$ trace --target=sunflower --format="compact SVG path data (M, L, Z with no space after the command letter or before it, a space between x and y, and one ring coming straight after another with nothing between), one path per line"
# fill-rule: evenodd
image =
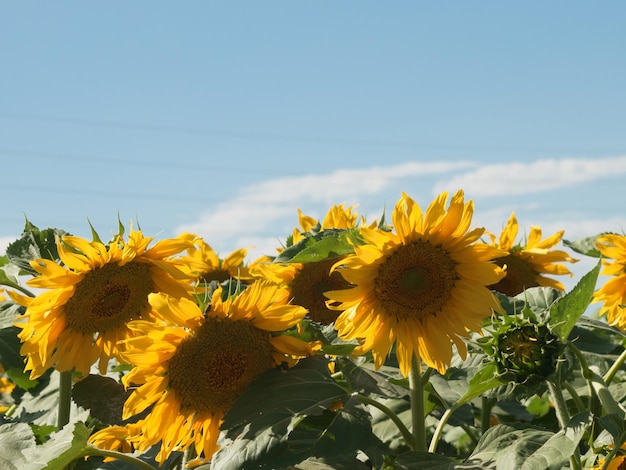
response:
M609 323L622 329L626 329L626 310L624 306L626 303L626 236L615 234L606 234L598 237L596 242L596 246L604 258L602 262L604 266L602 273L603 275L612 276L600 289L595 292L593 302L603 302L601 315L606 315Z
M493 234L489 234L492 245L509 254L496 260L499 266L506 266L506 276L490 288L508 296L512 297L531 287L545 286L552 287L564 292L565 288L558 280L544 276L544 274L559 275L573 275L562 262L576 263L578 260L571 257L565 252L560 250L550 250L561 241L564 231L560 231L541 241L542 232L539 227L532 227L525 245L520 243L515 244L515 239L518 233L518 222L513 212L501 233L497 243Z
M282 363L293 364L300 358L312 354L308 344L292 336L281 336L273 334L295 326L306 313L304 308L288 304L288 291L268 282L256 281L240 294L223 300L221 286L214 291L206 318L197 304L190 300L169 298L160 294L154 296L156 309L165 317L173 312L180 326L172 326L139 320L130 323L130 327L136 330L137 335L119 343L121 357L135 367L122 379L125 386L139 385L125 403L123 418L127 419L152 407L144 421L136 446L140 453L161 441L161 447L156 460L161 463L174 451L183 451L193 445L197 458L195 463L207 462L218 448L217 442L223 417L252 381L268 369Z
M125 453L133 453L135 449L133 441L140 431L141 427L141 422L127 424L126 426L116 425L111 425L96 432L89 437L88 442L92 445L100 449L108 450ZM115 460L113 457L106 457L103 462L107 462Z
M66 236L56 243L62 265L47 259L37 259L30 264L40 275L26 282L28 286L45 290L32 299L15 294L11 296L26 308L26 313L17 319L26 321L15 323L22 330L18 335L23 343L20 352L26 359L25 371L31 371L30 378L37 378L52 366L61 371L75 370L84 376L89 373L91 365L98 360L100 373L105 374L109 360L115 355L115 344L130 333L126 323L133 319L150 317L151 308L149 294L162 291L177 298L188 296L189 280L179 268L181 264L170 258L189 247L189 242L182 239L161 240L148 248L153 239L144 237L142 233L131 229L127 242L119 235L107 246L98 241L91 242L75 236Z
M338 258L332 258L319 261L303 263L261 263L251 266L251 271L256 277L268 280L289 290L292 304L301 306L307 309L307 317L314 321L327 325L335 321L339 313L335 310L328 308L327 299L324 295L325 291L346 289L351 286L337 271L331 272L332 266L336 263Z
M292 243L295 244L304 238L303 233L310 232L315 229L319 224L319 230L332 229L348 229L356 227L358 220L358 215L354 210L354 206L344 207L344 203L337 205L333 205L329 210L321 222L310 216L304 215L300 209L297 210L298 214L299 226L293 229L292 238ZM363 217L362 222L364 221Z
M338 312L327 307L327 299L322 293L331 290L340 290L351 286L338 272L329 271L339 258L330 259L300 263L256 263L250 267L251 274L258 278L269 280L274 283L286 287L290 293L292 303L306 308L310 319L325 325L331 324L338 317ZM298 208L298 214L300 229L295 228L292 237L293 245L304 238L306 234L316 229L321 232L330 229L348 230L354 228L357 223L357 214L353 212L353 207L345 208L343 203L331 207L321 223L317 220L309 216L303 215L302 211Z
M485 231L481 227L468 232L473 212L473 202L464 203L464 193L459 191L452 197L447 213L445 207L448 193L442 193L430 204L424 216L420 207L404 193L395 206L392 216L394 230L390 232L366 227L360 229L366 244L354 247L355 253L336 263L333 268L355 287L340 291L332 291L325 293L331 302L339 302L334 308L342 311L334 324L340 337L347 340L359 340L360 344L354 351L355 355L372 351L376 369L382 366L394 343L401 372L406 377L411 370L414 353L421 368L421 360L442 373L451 362L453 342L462 358L467 354L464 339L470 330L480 331L482 319L501 308L495 296L486 286L496 283L504 274L491 260L502 254L496 248L476 242Z
M209 283L214 280L220 283L230 279L251 280L248 269L244 264L244 260L247 254L247 249L239 249L232 252L225 258L220 258L210 245L203 240L189 234L184 234L189 239L195 241L193 245L186 250L187 254L182 256L181 260L187 266L186 270L197 280L202 283Z

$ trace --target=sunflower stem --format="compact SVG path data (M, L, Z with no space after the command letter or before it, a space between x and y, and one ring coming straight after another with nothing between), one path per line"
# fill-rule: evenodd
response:
M358 399L364 403L373 406L381 411L391 419L398 428L408 446L413 450L413 436L402 420L398 417L399 416L386 406L367 396L358 394L354 394Z
M608 386L614 377L618 370L619 370L626 359L626 349L624 349L620 356L615 360L610 368L603 377L603 379L607 386Z
M60 372L59 387L59 398L57 426L58 430L61 430L70 421L71 395L74 370L72 369L68 371Z
M566 402L559 384L548 379L547 383L548 389L554 405L557 416L557 419L562 430L564 430L568 423L570 418ZM570 459L570 467L574 470L581 470L582 468L578 449L576 449Z
M32 298L36 295L29 290L16 283L14 283L10 281L3 281L5 282L0 282L0 285L4 285L16 290L27 296Z
M444 428L449 418L456 409L456 405L453 405L452 407L445 410L438 423L433 434L428 450L431 454L436 452L437 446Z
M409 382L411 405L412 429L413 444L412 449L416 451L426 451L425 413L424 400L424 383L428 381L423 379L420 370L421 368L416 355L413 353L411 370L409 374Z
M486 397L482 397L481 402L482 402L481 415L481 433L484 434L491 426L491 413L495 403L495 399L490 398Z

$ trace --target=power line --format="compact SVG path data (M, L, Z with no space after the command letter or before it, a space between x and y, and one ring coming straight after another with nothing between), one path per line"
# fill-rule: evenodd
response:
M235 139L272 141L303 142L322 144L328 144L395 147L416 147L416 143L391 141L378 141L366 139L347 139L300 135L301 136L290 136L281 134L245 132L219 129L195 128L178 126L115 122L113 121L57 116L48 116L14 112L0 111L0 118L62 123L76 125L104 127L126 130L135 130L148 132L173 133L208 136Z
M260 133L219 129L199 128L157 124L147 124L72 117L43 115L8 111L0 111L0 119L9 119L30 121L53 122L75 125L150 132L195 135L200 135L232 139L260 141L273 141L354 146L381 147L432 150L488 152L567 152L574 153L583 151L585 149L543 148L522 147L520 146L451 144L432 143L354 138L339 138L305 135L289 135L277 133Z
M128 166L139 166L157 168L186 169L199 171L202 170L213 172L232 173L243 174L281 174L285 175L292 174L282 169L254 168L247 165L237 168L230 166L210 165L199 163L190 163L180 158L173 158L169 161L141 160L136 159L120 158L49 152L6 148L0 148L0 155L11 156L18 156L23 158L40 159L46 160L51 159L68 161L69 162L114 164Z

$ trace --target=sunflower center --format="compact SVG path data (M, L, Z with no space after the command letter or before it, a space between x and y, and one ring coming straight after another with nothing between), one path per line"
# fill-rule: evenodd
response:
M512 297L524 291L525 289L539 286L537 279L538 273L534 270L529 262L519 257L511 255L504 256L493 261L501 267L506 265L506 276L490 288L507 296Z
M449 300L457 277L455 263L444 249L439 246L435 246L426 241L419 241L408 245L401 246L382 263L375 278L375 290L377 298L387 313L399 319L416 319L421 321L429 315L436 315Z
M230 409L249 384L272 365L272 353L269 333L253 326L249 321L236 321L214 318L207 318L204 324L194 335L183 341L169 363L169 383L182 407L197 412L224 412Z
M326 325L332 323L337 317L339 313L338 311L329 310L326 305L327 297L324 296L324 292L345 289L352 286L336 271L329 275L330 268L338 261L337 258L314 262L304 263L301 269L296 275L293 280L290 287L293 298L293 304L307 308L309 312L308 316L313 320Z
M114 329L133 319L139 318L148 307L148 296L153 290L153 284L149 265L144 263L131 262L121 266L114 264L108 264L87 272L84 277L75 287L75 291L71 298L65 304L64 308L68 326L73 329L87 334L100 333Z

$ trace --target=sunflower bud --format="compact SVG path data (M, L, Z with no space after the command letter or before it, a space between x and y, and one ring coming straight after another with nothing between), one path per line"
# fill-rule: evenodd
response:
M516 319L511 322L509 318L491 337L482 342L483 349L496 362L500 376L532 391L536 391L556 369L558 359L563 350L563 346L559 339L551 330L547 324L539 323L534 323L527 319Z

